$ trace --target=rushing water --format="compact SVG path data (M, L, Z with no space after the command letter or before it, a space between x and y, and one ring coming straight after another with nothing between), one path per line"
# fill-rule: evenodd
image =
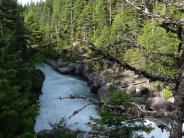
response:
M90 98L94 98L94 97L90 92L90 90L86 82L71 76L67 75L62 75L53 70L50 66L44 64L36 68L41 70L44 74L45 78L42 89L43 94L39 96L39 104L40 108L39 110L39 114L36 119L35 130L37 133L43 130L51 130L52 128L50 124L54 124L59 122L63 117L67 118L73 114L73 112L83 107L88 104L89 104L89 102L81 99L70 99L60 100L57 98L62 97L67 97L71 95L77 94L81 96L89 97ZM68 120L66 125L69 129L74 130L79 130L85 132L89 132L91 128L88 126L88 122L90 122L90 116L95 118L98 117L97 111L94 105L90 105ZM149 134L142 132L136 134L141 134L146 138L152 138L153 136L156 138L169 138L169 132L164 130L163 132L152 122L148 120L147 119L145 124L151 124L151 126L155 128L150 134Z
M40 107L39 114L36 119L35 130L35 132L39 132L43 130L50 130L53 128L49 125L52 124L57 123L64 117L66 118L73 114L73 112L79 109L88 104L89 104L89 102L81 99L70 99L60 100L57 98L62 97L66 97L75 94L91 98L94 98L92 94L91 95L90 90L86 82L71 76L66 75L62 75L53 70L49 65L43 64L44 65L37 67L44 73L45 77L45 80L43 84L42 90L43 94L39 96L39 105ZM91 121L90 120L90 116L94 117L98 117L97 111L94 105L90 105L84 109L67 121L67 127L71 129L72 130L78 130L86 132L90 130L90 127L86 124Z

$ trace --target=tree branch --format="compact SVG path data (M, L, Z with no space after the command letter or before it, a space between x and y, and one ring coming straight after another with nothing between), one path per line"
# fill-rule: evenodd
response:
M149 51L148 53L147 49L140 45L136 43L136 46L135 44L133 45L130 40L118 40L120 41L116 41L112 43L107 45L107 47L108 51L111 47L113 47L117 45L122 45L128 47L128 46L124 44L129 44L132 48L136 48L141 49L143 50L145 54L149 54ZM158 56L162 56L178 59L179 58L176 54L170 53L161 53L157 51L152 51L152 53L158 55Z
M169 83L173 83L176 84L178 82L179 78L177 77L169 77L161 75L162 74L148 72L143 70L135 69L137 68L133 67L130 65L121 61L110 54L106 51L101 50L95 47L93 43L88 42L87 44L88 48L95 52L95 53L100 55L109 60L117 63L124 68L128 70L130 70L134 72L136 74L142 75L143 76L151 80L152 81L157 81L157 80Z
M173 24L164 22L159 25L159 26L165 29L167 32L178 33L178 27L177 27Z
M129 42L131 46L137 48L143 53L144 57L147 57L145 58L150 60L150 61L158 63L162 65L174 68L178 68L179 67L178 64L174 64L172 63L166 62L160 59L159 60L154 57L151 55L150 54L146 48L137 43L137 41L136 41L134 36L132 34L128 35L131 36L129 38Z
M164 23L168 23L168 22L176 25L180 25L184 24L184 19L177 19L173 17L166 15L161 15L153 13L151 13L145 5L141 4L142 5L137 5L132 2L132 0L124 0L124 2L125 2L129 5L130 5L142 13L143 13L143 15L149 18L154 19L157 21L162 22L160 23L166 22Z
M143 109L137 104L133 102L127 102L123 104L125 105L114 105L103 102L101 102L93 100L92 99L77 95L71 95L68 97L62 97L56 98L60 100L67 99L81 99L86 100L99 107L102 107L109 111L116 112L118 111L118 113L126 113L126 112L131 114L133 118L137 118L152 117L157 118L164 117L168 117L172 116L172 113L170 112L164 112L150 111ZM92 105L90 104L87 105L73 113L71 116L73 116L80 111L85 108L89 105ZM127 105L129 106L126 106Z
M160 53L155 51L151 51L155 54L156 54L156 57L152 56L145 47L144 47L137 43L136 39L135 41L135 36L133 34L129 33L129 39L125 40L122 40L116 41L111 44L109 44L106 46L108 51L112 48L116 49L114 50L118 50L121 48L117 46L119 45L119 46L123 45L123 47L127 47L136 48L140 50L145 58L147 59L145 60L150 60L151 62L155 62L160 64L164 66L166 66L172 68L177 68L180 66L176 63L171 63L164 61L160 59L155 58L159 56L163 56L167 57L172 58L177 61L178 61L178 57L174 54L170 53Z

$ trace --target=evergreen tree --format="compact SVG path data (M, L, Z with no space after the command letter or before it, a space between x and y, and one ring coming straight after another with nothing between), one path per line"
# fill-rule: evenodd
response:
M28 60L27 50L25 41L23 20L22 16L21 7L17 5L17 0L0 0L0 14L1 18L0 23L1 28L0 41L0 90L0 137L3 138L31 138L35 136L34 129L34 119L37 112L37 108L35 104L35 99L33 91L34 87L33 82L34 80L32 75L33 71L33 66L31 60Z

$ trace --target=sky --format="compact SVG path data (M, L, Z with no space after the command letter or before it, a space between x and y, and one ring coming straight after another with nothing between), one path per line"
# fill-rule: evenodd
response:
M31 1L35 2L40 0L18 0L18 2L23 4L24 5L31 2Z

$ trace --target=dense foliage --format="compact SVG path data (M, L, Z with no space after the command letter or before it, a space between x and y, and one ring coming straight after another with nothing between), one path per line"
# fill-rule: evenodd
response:
M126 5L123 1L117 0L69 0L45 0L47 1L35 4L31 4L25 8L25 24L28 30L30 30L32 35L32 46L41 42L52 47L56 45L58 52L62 49L72 49L72 42L85 41L89 41L95 44L95 46L108 50L111 53L118 58L136 67L170 76L174 75L179 71L174 66L167 66L163 63L166 60L172 65L176 60L178 58L168 57L157 53L164 53L168 54L173 53L177 57L180 55L179 51L177 50L179 42L177 36L163 29L154 21L143 17L141 13L133 7ZM184 15L180 13L178 9L171 5L166 8L164 3L148 1L147 3L149 10L155 13L166 14L173 15L180 18L184 16ZM131 33L134 36L138 43L147 49L152 56L151 60L140 53L140 49L133 48L128 44L121 44L108 47L108 45L120 40L124 40L129 39Z
M20 5L18 7L16 0L0 0L0 18L1 16L0 25L0 85L0 138L33 138L35 135L34 129L35 117L37 113L36 97L36 93L40 88L42 84L41 76L34 70L32 59L28 59L29 54L26 45L25 37L24 32L23 18Z
M88 46L89 42L96 49L100 49L102 56L104 54L106 58L111 57L110 59L120 63L126 63L125 66L137 73L152 79L154 81L160 78L160 80L169 82L173 81L176 85L180 84L181 87L176 87L176 91L179 91L180 95L182 95L183 88L182 90L183 82L179 83L180 79L176 79L181 70L181 63L180 57L184 57L181 49L183 44L182 31L182 25L177 24L176 22L172 23L175 18L167 18L166 14L179 19L184 18L183 10L172 4L176 1L155 1L149 0L143 1L135 0L131 1L127 0L124 1L120 0L48 0L35 4L31 4L25 7L24 13L25 21L25 25L31 37L29 45L32 47L40 46L39 43L41 42L42 46L52 48L56 50L59 56L65 50L70 51L70 55L74 55L78 52L75 49L74 43L78 42L81 43L77 49ZM177 131L181 131L177 134L181 135L182 122L177 118L182 115L183 105L182 97L178 95L173 95L179 99L174 109L176 113L180 110L179 114L172 114L177 116L175 121L178 122L178 127L172 124L172 128L177 129L172 131L173 138ZM173 96L172 92L166 88L165 89L164 95L166 99ZM101 68L99 62L92 66L93 70L98 70ZM86 56L96 56L93 52L88 51L83 53ZM67 57L71 57L67 53ZM173 27L176 30L172 30ZM138 8L135 6L139 5Z
M182 50L178 49L179 42L178 35L163 29L156 21L146 17L138 10L134 7L127 4L121 0L49 0L41 1L36 4L32 3L24 7L19 6L16 0L0 0L0 78L0 137L5 138L32 138L35 136L34 131L34 123L37 112L35 93L40 88L42 81L34 75L35 71L37 76L39 73L34 70L35 64L41 61L46 56L57 57L61 55L68 60L78 60L77 52L74 48L74 42L89 42L93 43L95 47L107 51L117 59L127 63L136 68L158 73L169 76L175 76L180 71L176 65ZM101 108L101 112L102 119L99 123L103 125L108 125L111 127L115 125L119 127L118 129L119 135L125 135L128 137L132 137L132 131L139 130L141 127L130 127L122 126L122 122L126 120L132 120L131 116L125 113L121 116L112 113ZM168 5L159 1L148 0L144 3L151 12L163 15L167 14L179 18L184 18L184 14L179 9L172 5ZM126 95L117 92L117 94L112 96L108 102L111 104L123 104L132 99ZM133 47L128 42L130 38L147 50L151 57L142 53L141 49ZM164 96L166 99L173 96L170 87L166 87L164 91ZM100 62L92 63L91 68L96 71L100 70L101 66ZM94 52L88 51L83 52L89 56L95 56ZM86 46L81 43L78 49ZM109 135L113 136L114 132L110 132ZM135 0L135 4L141 1Z
M148 133L153 129L151 126L147 125L148 126L145 125L143 120L139 118L134 118L133 116L126 112L122 112L117 110L112 111L107 108L101 107L99 111L99 113L101 117L100 119L95 119L93 120L97 123L96 124L93 128L94 130L93 136L100 137L100 136L103 137L103 136L111 138L110 137L122 138L122 136L125 138L140 138L144 137L139 133L143 131ZM132 97L125 92L123 92L113 87L109 89L109 95L106 103L112 105L120 105L118 106L124 105L126 109L131 107L131 105L127 104L134 101Z

